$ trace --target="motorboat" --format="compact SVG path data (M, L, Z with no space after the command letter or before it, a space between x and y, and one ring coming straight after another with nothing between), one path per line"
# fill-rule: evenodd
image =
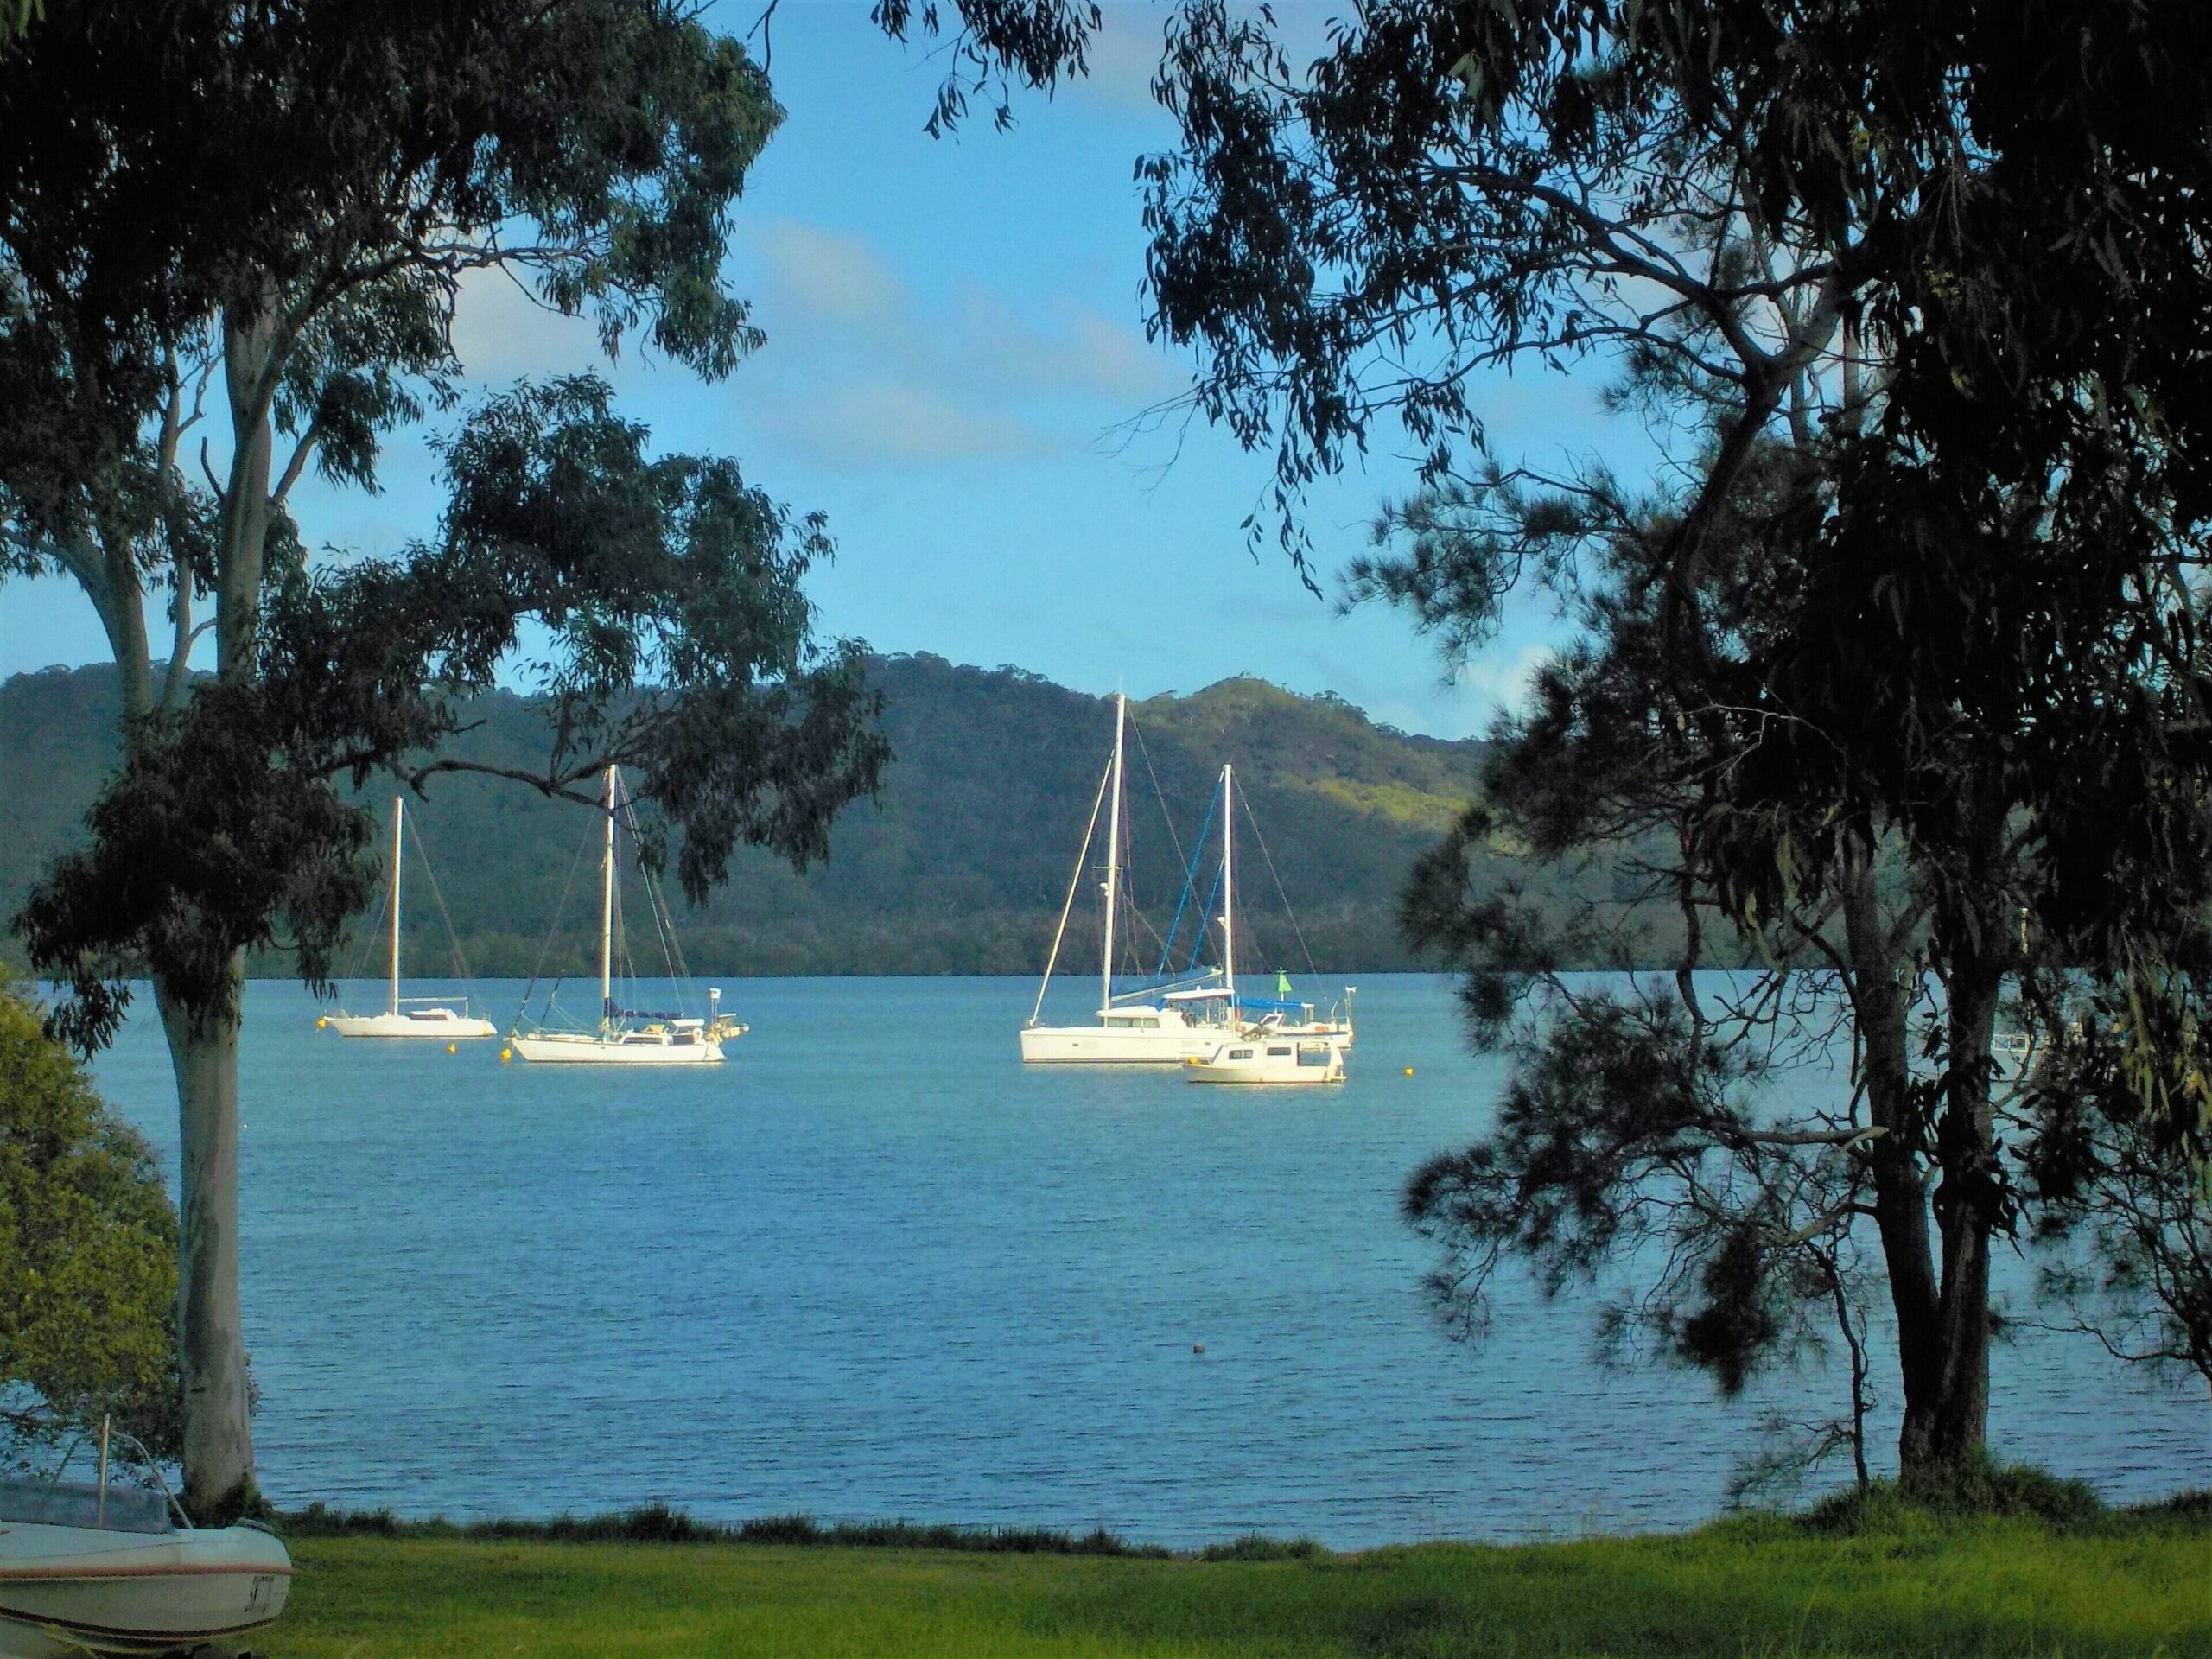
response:
M1219 1046L1209 1055L1185 1061L1185 1079L1193 1083L1291 1085L1344 1083L1347 1076L1344 1047L1326 1036L1295 1039L1263 1037L1244 1037Z
M86 1653L161 1656L240 1637L270 1624L283 1610L294 1570L285 1545L275 1534L250 1522L220 1529L193 1529L165 1491L105 1484L0 1479L0 1655L9 1659L79 1659Z
M600 942L600 1014L594 1028L582 1030L556 1027L549 1017L525 1028L519 1016L500 1055L534 1063L663 1066L714 1065L726 1058L721 1044L743 1034L747 1027L720 1012L721 989L710 988L706 1016L690 1016L683 1009L658 1010L626 1007L617 999L615 970L617 947L619 896L617 822L626 810L636 834L634 808L622 794L618 769L611 766L606 770ZM674 943L673 920L646 872L647 898L656 931L670 957L671 981L679 984L683 976Z
M496 1037L498 1029L490 1020L471 1015L465 998L458 1010L438 998L407 998L401 995L401 932L404 864L404 797L393 797L392 848L390 876L389 1002L385 1012L359 1016L341 1011L319 1018L316 1026L350 1038L427 1039L439 1041ZM426 853L423 860L426 874L429 868Z

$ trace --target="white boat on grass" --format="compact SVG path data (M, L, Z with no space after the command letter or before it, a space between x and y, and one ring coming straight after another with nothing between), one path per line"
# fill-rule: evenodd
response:
M691 1016L680 1006L682 980L687 977L674 937L673 922L647 872L645 890L653 925L665 955L669 980L680 1005L673 1011L626 1007L616 997L618 959L626 964L628 954L620 922L617 821L626 815L636 830L633 804L621 794L618 770L610 766L606 772L605 823L602 855L599 1017L591 1028L565 1028L555 1024L557 985L541 1020L526 1027L520 1014L501 1054L534 1063L664 1066L712 1065L724 1060L723 1043L743 1034L747 1027L720 1012L720 988L710 989L705 1016ZM537 982L534 977L524 1000L525 1012ZM633 980L626 972L620 977L626 988Z
M96 1484L0 1478L0 1656L7 1659L81 1659L85 1654L165 1655L242 1637L272 1622L284 1608L293 1569L286 1546L271 1532L249 1522L222 1529L194 1529L165 1490L108 1484L104 1430L101 1479Z
M392 849L390 873L389 1006L384 1013L358 1015L341 1011L319 1018L316 1025L350 1038L426 1039L448 1040L494 1037L498 1028L489 1020L471 1015L466 998L456 1009L445 999L401 996L401 931L404 835L404 797L394 796ZM429 872L428 851L422 848L418 831L417 848L423 854L425 874Z
M1321 1035L1300 1039L1281 1039L1262 1033L1222 1044L1211 1055L1185 1061L1186 1080L1195 1083L1286 1085L1343 1083L1347 1075L1344 1045Z

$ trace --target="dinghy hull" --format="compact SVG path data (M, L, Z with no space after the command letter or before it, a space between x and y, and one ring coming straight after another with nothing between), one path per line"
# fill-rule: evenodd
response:
M160 1655L245 1635L272 1622L283 1611L293 1569L286 1548L274 1535L252 1527L148 1534L11 1522L0 1531L0 1655L9 1659L53 1659L85 1654Z

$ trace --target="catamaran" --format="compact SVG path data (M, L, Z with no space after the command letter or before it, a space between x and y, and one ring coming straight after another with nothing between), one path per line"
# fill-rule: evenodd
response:
M402 998L400 945L404 864L404 797L393 798L392 847L391 867L389 967L390 998L386 1012L357 1016L342 1011L317 1019L317 1027L333 1029L344 1037L412 1038L447 1040L494 1037L498 1031L491 1021L470 1015L466 998L457 1010L442 998Z
M1221 988L1201 985L1154 995L1147 989L1117 996L1114 985L1117 917L1122 875L1124 766L1127 723L1126 697L1116 693L1114 747L1094 806L1031 1017L1020 1033L1020 1057L1027 1064L1176 1065L1192 1056L1210 1052L1226 1029L1224 992ZM1100 1006L1090 1023L1051 1027L1040 1023L1042 1007L1090 850L1102 805L1109 817L1104 874Z
M743 1034L747 1027L720 1012L720 988L709 989L707 1015L621 1007L615 996L616 918L618 902L616 820L629 804L620 793L618 770L610 765L605 775L605 826L601 867L601 907L600 950L600 1018L591 1030L562 1029L540 1021L525 1031L519 1014L502 1054L536 1063L669 1066L715 1064L725 1059L721 1044ZM648 897L658 931L672 949L672 923L653 889L647 874ZM681 962L671 959L671 982L681 982Z
M1115 746L1099 790L1030 1020L1020 1034L1022 1059L1032 1064L1173 1065L1213 1056L1228 1039L1247 1033L1321 1042L1341 1051L1353 1043L1350 988L1344 1002L1325 1014L1293 995L1287 975L1277 974L1277 995L1271 998L1240 995L1236 977L1236 809L1242 798L1231 764L1221 769L1217 804L1222 823L1217 915L1210 897L1198 906L1198 938L1219 926L1219 967L1199 970L1196 946L1178 988L1115 991L1115 956L1122 874L1126 699L1116 694ZM1039 1022L1103 809L1107 817L1099 1008L1090 1023L1049 1027ZM1196 895L1196 855L1183 894L1186 902ZM1180 908L1168 937L1179 937ZM1163 953L1160 976L1166 976L1169 957Z

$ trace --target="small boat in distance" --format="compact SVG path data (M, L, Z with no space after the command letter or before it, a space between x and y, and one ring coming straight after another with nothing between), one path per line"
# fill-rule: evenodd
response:
M605 826L601 867L601 909L600 945L600 1015L594 1029L563 1029L542 1021L524 1030L519 1013L502 1053L534 1063L668 1066L720 1064L725 1058L721 1044L743 1034L747 1027L720 1013L720 988L709 989L707 1015L696 1018L684 1013L622 1007L615 998L616 922L618 904L617 818L630 804L621 796L618 770L610 765L606 772ZM647 894L664 948L673 950L672 923L646 873ZM671 982L681 980L680 962L670 960Z
M404 796L393 798L392 848L391 867L389 977L391 999L385 1013L359 1016L340 1011L317 1019L318 1028L330 1028L343 1037L453 1039L496 1037L498 1028L489 1020L470 1015L466 998L457 1010L441 998L402 998L400 946L404 823Z
M13 1659L81 1659L85 1654L167 1655L230 1641L272 1623L284 1609L293 1568L286 1547L274 1534L249 1522L221 1529L194 1529L165 1490L107 1484L105 1427L99 1484L0 1478L0 1654Z
M1286 1085L1343 1083L1347 1077L1344 1044L1324 1036L1296 1039L1278 1038L1264 1033L1224 1043L1208 1056L1189 1058L1185 1063L1185 1080L1195 1083Z

